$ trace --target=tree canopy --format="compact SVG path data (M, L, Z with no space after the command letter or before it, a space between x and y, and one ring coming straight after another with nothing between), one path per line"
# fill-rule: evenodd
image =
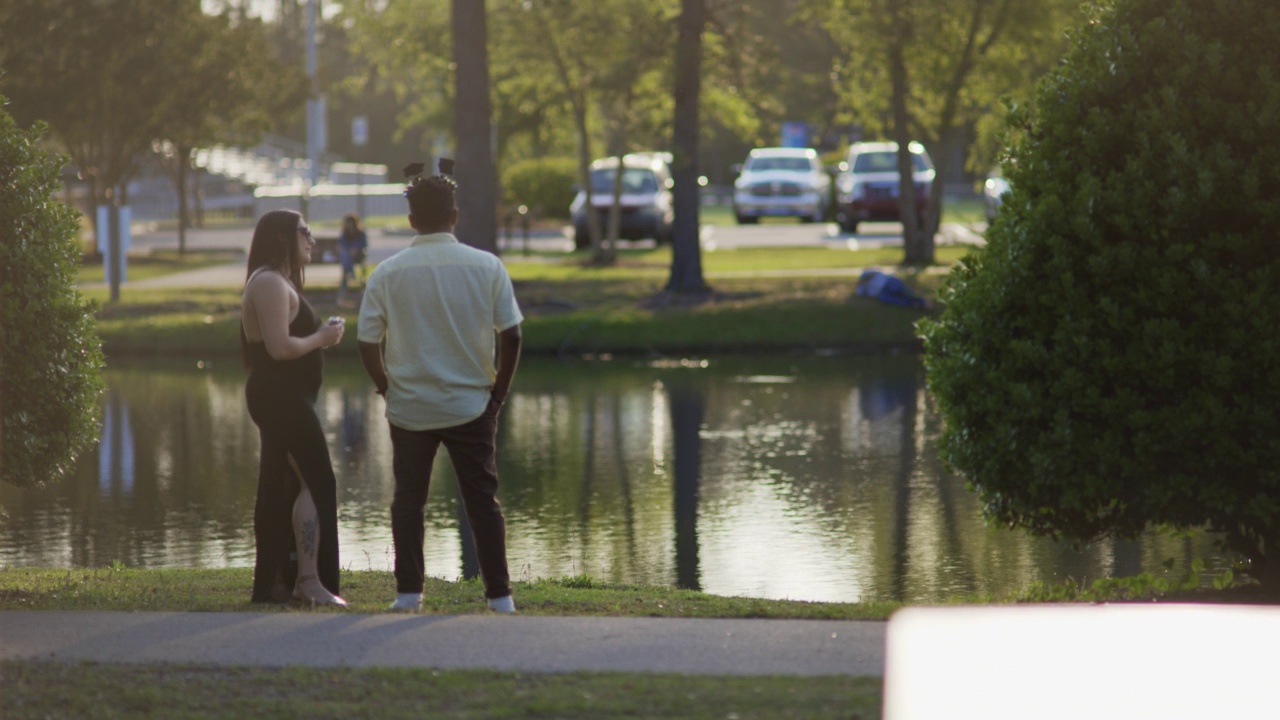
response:
M869 134L880 134L898 141L903 153L903 206L913 206L914 192L906 146L909 141L921 141L933 157L939 176L924 225L915 233L916 217L904 217L905 262L920 264L933 263L933 238L939 225L942 206L942 182L960 159L966 140L983 118L996 114L1000 96L1022 92L1062 54L1062 34L1078 2L1072 0L813 0L807 6L836 40L843 58L836 80L850 118L860 123Z
M136 174L139 164L157 143L165 142L180 168L188 166L193 149L218 142L255 141L269 126L296 111L306 93L300 70L277 61L267 44L261 21L202 13L199 2L138 3L125 0L14 0L0 9L0 86L11 98L14 117L22 122L44 121L93 189L95 203L125 200L127 182Z
M162 134L160 118L155 111L175 80L163 54L166 41L181 23L184 14L200 11L189 3L139 3L116 0L103 0L87 3L70 0L12 0L0 14L0 65L6 73L0 79L0 89L11 97L13 116L20 122L46 121L82 174L92 183L96 199L113 196L135 172L138 160Z
M972 483L995 522L1078 541L1106 535L1132 536L1150 524L1215 530L1273 587L1280 583L1280 341L1280 307L1273 295L1280 282L1280 141L1273 130L1280 125L1280 6L1248 0L1109 0L1092 7L1062 65L1041 82L1032 105L1019 107L1009 116L1016 141L1004 168L1013 188L987 236L987 248L965 260L949 281L942 318L923 324L930 384L946 423L940 443L943 459Z

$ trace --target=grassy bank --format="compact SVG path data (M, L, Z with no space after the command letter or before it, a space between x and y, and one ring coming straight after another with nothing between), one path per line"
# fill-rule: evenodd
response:
M71 610L269 612L293 610L287 606L250 604L247 599L252 580L250 568L214 569L132 569L121 567L71 570L12 568L0 569L0 610ZM831 619L886 619L898 603L821 603L725 597L667 587L609 585L583 576L513 584L521 614L564 616ZM424 594L424 612L435 614L469 614L485 612L482 589L478 580L455 582L429 578ZM353 612L380 613L395 596L394 579L389 571L344 571L342 593Z
M692 352L759 352L832 350L861 352L912 351L918 347L913 325L922 312L884 305L852 296L858 268L892 265L901 255L898 249L856 251L822 248L744 250L704 254L704 270L712 291L689 297L662 293L669 270L670 249L623 251L617 267L589 268L580 255L513 257L507 260L525 316L525 351L531 354L575 355L609 353L677 354ZM86 295L103 303L98 327L109 355L155 355L214 356L234 354L238 345L239 292L236 287L165 289L126 288L118 303L106 303L106 289L87 290ZM348 319L348 333L334 353L355 355L356 304L339 305L335 288L313 285L306 292L321 316L342 315ZM923 296L934 297L948 266L969 250L965 248L941 248L938 268L897 268L897 272Z
M235 262L244 262L244 255L238 252L220 251L189 251L181 256L176 250L163 249L153 251L147 255L129 256L125 266L128 280L133 282ZM77 283L84 284L106 282L104 265L99 262L82 266L78 272Z
M350 608L303 608L291 605L253 604L248 601L252 578L251 568L189 569L139 569L120 566L66 569L0 567L0 610L73 611L321 612L381 613L396 595L394 579L390 571L343 571L341 591ZM523 615L754 619L845 620L885 620L904 603L892 601L833 603L720 596L672 587L610 584L585 576L513 582L513 591ZM1013 596L955 595L948 604L1167 602L1280 604L1280 593L1261 587L1255 580L1234 575L1228 567L1209 566L1197 559L1186 573L1101 578L1084 585L1070 578L1054 583L1037 582ZM486 613L482 586L478 580L450 581L428 576L424 593L423 613L457 615Z
M0 681L6 689L0 700L0 715L11 720L44 720L48 718L95 718L239 720L246 718L343 718L347 720L394 720L400 718L550 718L596 720L615 718L683 718L711 720L769 718L829 718L870 720L880 716L881 683L878 678L818 677L721 677L610 673L531 674L420 669L377 669L249 668L173 665L120 665L0 662Z

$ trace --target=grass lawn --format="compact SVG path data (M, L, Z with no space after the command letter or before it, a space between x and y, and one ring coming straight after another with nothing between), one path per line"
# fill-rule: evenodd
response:
M842 248L758 248L703 253L704 274L713 291L691 296L673 296L661 292L669 272L670 248L621 250L615 267L592 267L583 253L510 258L508 265L526 316L524 349L531 354L555 354L733 352L828 350L866 352L917 348L914 324L923 312L889 306L852 296L857 270L870 265L891 267L901 258L894 249L850 251ZM85 289L85 295L102 303L98 327L109 355L229 355L238 352L239 288L125 288L118 303L107 303L107 288ZM344 315L350 326L342 343L330 352L355 355L357 304L339 305L335 287L310 285L306 294L321 316ZM924 297L934 297L949 265L972 249L946 246L938 251L939 267L894 269Z
M288 606L251 604L247 600L252 583L251 568L211 569L131 569L127 568L63 569L0 568L0 610L77 610L267 612L291 611ZM569 578L512 583L523 615L717 618L858 619L885 620L899 603L822 603L725 597L661 586L626 586L601 583L583 575ZM389 571L346 571L342 574L342 596L351 604L348 611L321 608L314 611L380 613L395 596L394 578ZM477 614L486 612L479 580L453 582L428 577L424 595L425 614Z
M173 665L122 665L0 662L0 679L6 690L0 698L0 715L10 720L44 720L48 718L94 718L240 720L247 718L341 718L348 720L503 718L546 718L596 720L615 718L682 718L711 720L767 718L827 718L873 720L881 715L881 682L879 678L818 677L725 677L664 674L596 673L533 674L484 671L383 668L262 668Z
M129 256L126 260L125 267L128 280L139 281L176 273L189 271L236 261L243 261L244 257L243 253L222 251L210 252L189 250L185 255L179 255L176 250L156 250L147 255ZM106 282L104 266L100 264L82 266L79 270L76 282L82 285Z

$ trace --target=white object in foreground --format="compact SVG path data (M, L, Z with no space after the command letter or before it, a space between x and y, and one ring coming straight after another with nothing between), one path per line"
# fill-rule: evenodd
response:
M1062 605L954 608L908 608L892 615L887 630L884 720L1001 719L1076 720L1280 717L1280 608L1260 606L1122 604L1097 606Z

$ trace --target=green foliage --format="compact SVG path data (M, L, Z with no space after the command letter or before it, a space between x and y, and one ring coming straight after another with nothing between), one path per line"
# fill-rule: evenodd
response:
M552 582L567 588L584 589L589 589L597 585L596 581L589 575L583 574L561 578Z
M1021 602L1102 602L1156 600L1176 595L1184 595L1203 589L1206 580L1215 591L1222 591L1237 585L1235 576L1231 568L1214 569L1200 559L1195 559L1187 572L1178 577L1168 578L1146 573L1121 578L1101 578L1086 587L1070 577L1058 584L1036 582L1017 598Z
M12 101L11 113L20 123L45 122L85 178L91 181L95 200L103 201L138 172L140 157L151 153L156 141L168 141L167 155L188 163L194 147L233 140L254 142L268 127L298 113L307 92L306 80L296 63L276 60L261 21L203 14L199 3L181 2L162 3L121 0L10 0L0 12L0 88Z
M86 3L69 0L11 0L6 13L0 13L0 64L7 72L0 76L0 88L12 100L11 114L24 125L39 120L47 123L84 176L93 182L96 200L123 183L136 171L135 158L148 150L158 135L157 109L176 78L168 73L173 66L160 52L169 46L177 19L184 13L198 15L199 9L183 3L137 3L114 0Z
M1036 582L1017 598L1022 602L1039 603L1084 602L1113 602L1157 599L1173 591L1196 589L1199 585L1198 577L1188 576L1172 581L1147 573L1121 578L1102 578L1087 586L1081 585L1073 578L1069 578L1060 583L1054 584Z
M892 79L887 55L892 44L900 44L911 88L905 97L911 136L924 143L941 170L953 162L942 146L955 138L955 128L973 124L980 133L971 149L982 154L976 168L985 171L995 152L987 119L999 115L997 99L1004 95L1023 97L1037 79L1057 62L1064 48L1062 32L1078 18L1078 0L1007 0L998 4L980 0L934 0L912 3L884 3L877 0L808 0L800 5L805 13L821 23L847 58L832 75L847 120L859 123L868 137L892 137ZM895 33L895 23L903 29Z
M79 215L53 198L62 160L37 148L40 128L23 131L5 111L0 110L0 349L0 423L0 479L21 486L39 486L67 472L80 449L97 438L96 410L103 354L93 328L92 307L76 292L74 282L79 258Z
M235 142L252 145L277 121L298 114L308 95L307 80L298 64L275 59L261 20L233 22L231 15L206 15L191 8L168 19L168 38L157 50L167 55L156 58L169 74L154 105L158 134L180 150L180 161L189 162L193 149L221 142Z
M1045 535L1083 540L1110 534L1130 537L1152 522L1180 528L1208 525L1261 570L1280 539L1280 325L1275 290L1280 284L1280 141L1275 132L1280 123L1280 5L1242 0L1113 0L1093 8L1091 21L1076 33L1066 61L1041 83L1034 106L1010 113L1019 139L1004 170L1015 188L987 236L987 250L963 260L943 294L947 311L936 321L922 323L930 382L947 425L939 443L943 459L970 481L994 521Z
M547 157L531 159L515 163L505 168L502 174L502 185L504 192L504 205L509 208L525 205L540 218L568 218L570 205L574 199L577 165L572 157Z

